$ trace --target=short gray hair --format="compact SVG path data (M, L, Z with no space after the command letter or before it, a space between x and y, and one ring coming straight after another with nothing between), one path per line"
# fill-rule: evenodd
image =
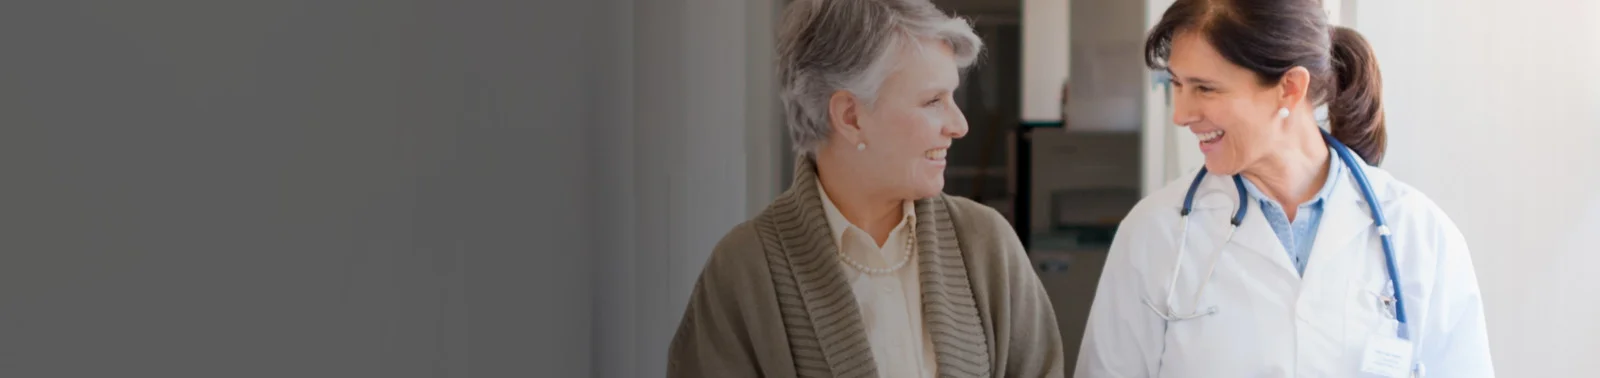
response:
M788 130L795 150L812 154L830 136L829 99L837 90L847 90L870 105L890 70L891 60L903 43L916 44L918 38L930 38L944 41L952 48L959 69L971 66L982 48L982 42L965 19L946 15L927 0L795 0L785 10L778 31L777 69Z

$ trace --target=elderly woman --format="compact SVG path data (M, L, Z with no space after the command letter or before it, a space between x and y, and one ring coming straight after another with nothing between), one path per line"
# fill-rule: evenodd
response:
M732 229L718 244L703 269L669 350L669 376L680 377L1003 377L1059 377L1064 374L1063 349L1051 305L1015 234L999 213L973 201L941 194L947 148L967 132L967 123L951 97L959 82L959 71L973 62L982 45L964 20L947 16L925 0L796 0L786 9L779 35L779 71L790 135L803 156L798 159L793 185L757 217Z

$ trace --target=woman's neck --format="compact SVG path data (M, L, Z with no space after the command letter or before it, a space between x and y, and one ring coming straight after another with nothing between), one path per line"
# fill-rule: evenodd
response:
M841 164L818 153L817 162L818 178L822 187L833 204L847 221L869 234L880 247L885 243L889 235L902 219L903 199L877 195L859 172L852 171L849 164Z
M1313 123L1307 119L1307 125L1298 125L1290 128L1304 131L1296 133L1291 137L1294 141L1291 147L1274 150L1254 167L1245 170L1243 174L1247 178L1267 196L1282 206L1289 220L1294 221L1299 204L1313 199L1328 178L1330 153Z

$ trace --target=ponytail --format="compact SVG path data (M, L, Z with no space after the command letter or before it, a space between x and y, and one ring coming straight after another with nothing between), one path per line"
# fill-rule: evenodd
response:
M1353 29L1335 25L1331 33L1332 44L1331 59L1335 75L1327 108L1330 125L1330 133L1338 140L1346 145L1371 165L1379 165L1384 156L1387 142L1384 112L1381 99L1382 82L1375 54L1366 39Z

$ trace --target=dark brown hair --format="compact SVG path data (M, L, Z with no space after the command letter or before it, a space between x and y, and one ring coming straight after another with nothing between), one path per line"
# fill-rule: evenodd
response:
M1305 67L1312 76L1307 98L1313 106L1327 103L1331 134L1372 165L1380 165L1386 146L1385 120L1381 99L1381 78L1374 52L1364 37L1352 29L1329 25L1319 0L1176 0L1151 31L1145 45L1146 65L1153 69L1165 69L1175 34L1192 31L1199 33L1228 61L1255 73L1263 85L1275 85L1292 67Z

